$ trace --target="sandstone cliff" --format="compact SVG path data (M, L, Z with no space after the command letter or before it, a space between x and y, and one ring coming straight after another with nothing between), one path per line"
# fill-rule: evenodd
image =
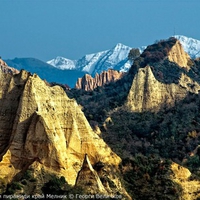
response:
M155 78L150 66L146 66L145 68L140 68L135 76L133 80L132 85L127 98L126 106L131 110L136 112L149 111L159 111L159 109L165 106L169 106L168 107L172 106L177 102L183 99L189 93L187 92L197 93L200 89L200 87L198 83L194 81L186 75L182 74L178 84L165 84L160 82Z
M78 173L78 175L76 181L76 186L85 187L83 188L91 194L104 193L106 193L106 191L97 173L93 168L91 164L87 155L86 153L85 158L81 169ZM89 188L88 186L89 184Z
M189 71L191 63L191 59L189 55L184 51L184 49L181 44L180 41L173 37L171 37L167 40L162 40L154 44L147 46L147 47L141 55L141 57L145 59L146 64L148 64L162 61L166 59L177 64L180 68L183 68Z
M20 72L17 70L17 69L9 67L1 58L0 61L0 70L4 73L16 74Z
M172 163L171 168L173 172L173 175L171 175L171 179L175 182L179 184L182 188L183 189L181 199L193 200L196 199L200 198L199 190L200 186L200 184L199 180L192 180L191 177L192 174L191 173L188 169L179 165L175 163Z
M124 72L119 72L115 70L109 69L108 71L104 71L100 74L97 73L93 79L90 75L86 74L83 78L79 78L76 83L76 86L74 86L78 89L82 89L87 91L94 90L96 87L105 85L106 84L110 82L113 82L121 78L124 74Z
M87 154L90 160L92 165L99 161L103 162L107 167L112 166L117 167L121 160L105 143L98 135L94 133L81 110L74 99L69 99L63 89L59 86L49 87L36 74L32 75L24 70L13 76L9 74L5 74L0 71L0 178L8 182L15 178L21 173L29 168L33 168L35 177L39 181L37 185L42 185L45 181L44 173L53 173L64 176L69 184L75 184L78 171L80 171L85 154Z
M191 59L189 55L185 52L180 42L180 41L177 40L175 44L172 47L168 53L168 58L171 62L175 62L177 64L181 67L183 67L187 69L188 71L190 68L190 67L188 63Z

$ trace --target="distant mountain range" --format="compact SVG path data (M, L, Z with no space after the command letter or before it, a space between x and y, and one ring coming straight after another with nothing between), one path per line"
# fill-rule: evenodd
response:
M77 85L80 90L73 89L69 90L65 85L50 87L58 84L49 84L41 79L37 74L33 75L25 70L16 71L0 59L0 176L0 193L4 196L12 194L17 195L25 194L32 195L42 194L45 198L51 194L61 194L66 196L70 193L72 197L84 194L99 194L118 199L124 199L128 200L161 199L175 200L179 199L194 200L200 199L200 181L199 177L200 153L200 58L192 59L185 51L180 41L185 41L188 52L192 52L191 57L195 58L198 54L198 42L193 46L189 39L185 38L178 39L171 37L167 39L158 41L148 46L140 55L135 51L130 51L134 62L128 72L121 72L110 69L100 74L96 74L94 78L87 74L79 80ZM66 70L59 69L33 58L9 60L11 64L39 72L45 77L67 82L71 79L67 78L70 72L79 73L84 73L83 68L87 69L90 73L102 68L98 63L102 62L104 69L109 65L114 67L128 58L123 58L125 53L122 49L123 45L119 44L113 49L103 53L99 53L96 59L100 61L94 61L94 55L86 56L88 63L95 63L93 68L84 65L77 69L73 62L66 60L71 66Z
M120 43L118 43L118 44L109 50L107 50L91 54L86 55L83 57L77 60L70 60L66 58L60 57L59 56L47 62L49 64L59 69L66 70L76 69L76 70L85 72L93 76L97 73L100 73L109 69L113 69L122 71L126 71L130 68L131 64L131 63L128 59L128 55L131 49L131 47L129 47ZM141 53L142 52L144 48L140 48Z
M117 45L109 50L87 55L78 60L70 60L66 58L60 57L59 56L54 59L47 61L47 63L59 69L65 70L74 69L88 73L93 76L97 73L101 73L101 72L109 69L113 69L121 71L126 71L130 68L131 64L132 63L128 60L128 56L130 49L131 51L131 47L118 43ZM178 39L181 43L184 49L190 56L192 58L200 57L200 41L195 39L180 35L173 36ZM138 48L142 53L146 46L143 46Z
M75 85L76 80L80 77L84 76L85 73L77 70L61 70L50 65L49 64L35 58L14 58L16 59L9 60L5 60L9 67L10 66L14 68L19 70L24 69L32 73L36 73L37 74L43 79L44 79L49 82L55 82L69 85L70 87L74 87Z
M68 84L70 87L74 87L77 79L87 73L94 77L96 73L100 74L102 71L106 71L109 69L113 69L125 72L130 68L132 63L128 59L128 55L131 47L119 43L109 50L107 50L91 54L88 54L77 60L72 60L59 56L51 60L46 63L34 58L16 58L12 60L5 60L9 66L13 67L19 70L23 68L31 72L31 73L35 73L39 74L41 78L45 79L50 82L56 82L64 84ZM175 36L180 41L185 51L189 54L191 58L195 58L200 57L200 41L195 39L180 35ZM142 52L147 47L145 46L137 48Z

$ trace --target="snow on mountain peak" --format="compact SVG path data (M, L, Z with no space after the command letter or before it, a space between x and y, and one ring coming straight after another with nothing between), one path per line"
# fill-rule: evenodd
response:
M91 60L87 65L83 67L83 71L85 71L93 75L97 74L95 73L100 73L109 69L113 69L120 70L125 67L125 64L127 69L127 64L130 69L131 65L129 64L130 63L126 64L128 61L128 55L131 49L132 48L127 46L120 43L119 43L112 48L112 49L98 53L95 54L95 59Z
M60 56L47 62L49 64L57 68L62 69L72 70L73 69L94 75L97 73L101 73L101 72L109 69L113 69L122 71L126 71L130 68L132 63L128 60L128 55L131 49L132 48L121 43L118 43L112 48L108 50L103 51L91 54L88 54L77 60L70 60L66 58L60 57ZM184 49L191 57L191 58L195 58L200 57L200 41L195 39L180 35L175 35L174 37L178 39L182 45ZM141 54L147 46L143 46L137 49L141 50L140 51Z
M128 61L128 54L131 49L132 48L127 46L120 43L119 43L109 50L107 50L91 54L86 55L80 59L75 61L64 58L59 56L47 62L49 64L57 68L62 69L74 69L88 73L92 75L94 75L97 73L101 73L101 72L106 70L116 68L114 69L121 70L122 68L126 68L126 69L131 67L131 65Z
M123 45L125 44L119 43L115 45L113 49L117 50L120 49L126 48L128 46Z
M56 58L49 61L47 61L47 63L57 68L64 70L66 69L71 70L76 68L76 61L71 60L60 56L57 56Z
M174 37L179 40L182 45L184 49L190 56L190 57L194 59L195 58L200 57L200 40L199 40L192 38L181 35L175 35Z
M124 51L129 50L132 48L130 47L129 47L121 43L119 43L115 45L111 50L116 51L121 51L126 50Z

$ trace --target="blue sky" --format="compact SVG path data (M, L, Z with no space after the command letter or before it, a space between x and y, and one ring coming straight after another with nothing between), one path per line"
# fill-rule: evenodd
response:
M175 33L195 38L200 40L200 29L199 25L200 13L200 0L0 0L1 11L0 12L0 56L4 59L19 57L34 57L46 61L58 56L63 56L70 59L77 59L87 54L109 49L118 43L122 43L128 46L135 47L152 44L155 40L168 38Z

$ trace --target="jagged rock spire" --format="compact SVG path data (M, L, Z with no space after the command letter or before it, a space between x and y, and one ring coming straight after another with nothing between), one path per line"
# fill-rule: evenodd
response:
M96 133L94 133L82 111L74 99L70 99L62 88L58 86L50 87L35 74L33 75L23 70L18 74L14 75L10 74L6 74L0 71L0 178L4 179L6 183L11 182L15 175L30 168L34 168L35 177L37 177L42 173L46 174L53 173L59 176L64 176L66 180L69 184L74 185L76 181L78 171L81 169L83 158L87 152L90 162L86 159L85 163L97 163L97 158L101 157L103 162L112 165L117 168L121 160ZM104 191L99 179L93 170L88 170L95 174L95 180L97 180L100 191ZM37 185L43 184L43 180L38 180ZM92 169L90 164L87 165Z
M145 68L140 68L135 76L133 80L132 85L127 98L126 105L129 109L136 112L149 111L159 111L164 105L169 107L174 105L176 101L178 101L184 99L188 92L197 93L200 89L200 87L198 83L194 81L186 75L182 74L178 84L173 83L171 84L165 84L158 81L155 77L150 66L146 66ZM190 85L192 85L195 87L190 87Z
M97 173L93 168L91 164L87 154L85 154L85 158L84 159L83 164L80 171L79 170L78 175L77 177L75 186L79 186L86 190L87 191L95 194L99 192L103 193L107 193Z

